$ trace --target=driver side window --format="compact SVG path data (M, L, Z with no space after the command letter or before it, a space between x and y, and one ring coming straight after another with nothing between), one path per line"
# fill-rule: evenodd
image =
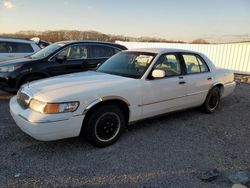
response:
M164 77L168 77L181 75L181 68L180 63L176 55L174 54L164 54L166 55L162 55L157 61L154 67L154 69L164 70L166 76Z
M65 48L57 54L57 57L64 57L68 60L72 60L87 59L88 57L88 50L86 46L82 45L75 45L73 46L69 46Z

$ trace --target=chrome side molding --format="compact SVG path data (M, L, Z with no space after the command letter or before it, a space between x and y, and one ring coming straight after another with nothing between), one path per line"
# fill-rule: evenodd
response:
M101 97L95 100L88 105L83 112L83 115L85 115L92 107L101 102L111 100L120 100L124 102L129 106L130 106L130 103L125 98L118 96L104 96L106 97Z

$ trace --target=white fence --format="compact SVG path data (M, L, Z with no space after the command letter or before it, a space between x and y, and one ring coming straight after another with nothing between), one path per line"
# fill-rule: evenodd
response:
M224 44L191 44L169 43L158 43L136 42L129 42L117 41L115 42L125 46L129 49L142 48L170 48L183 49L195 51L200 52L208 56L214 63L217 67L229 69L234 71L235 73L250 74L250 43L246 43Z

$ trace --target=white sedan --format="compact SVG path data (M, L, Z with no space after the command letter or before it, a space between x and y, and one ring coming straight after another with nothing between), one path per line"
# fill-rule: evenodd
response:
M103 147L116 142L121 135L126 125L139 120L170 112L198 106L203 106L204 111L211 113L216 111L222 98L233 92L235 88L234 76L232 71L216 68L210 60L203 54L185 50L167 49L140 49L124 51L112 57L103 64L95 71L71 74L51 78L33 82L25 85L19 90L18 94L11 99L10 104L10 109L12 116L19 127L28 134L38 140L45 141L55 140L83 135L92 144L96 146Z

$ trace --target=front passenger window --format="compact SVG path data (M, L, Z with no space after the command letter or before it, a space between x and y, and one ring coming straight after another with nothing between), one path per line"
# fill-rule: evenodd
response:
M57 56L62 57L66 57L68 61L69 60L75 60L86 59L87 57L88 51L86 46L82 45L73 45L75 46L70 46L65 48L61 51L59 52Z
M157 61L154 67L154 69L158 69L163 70L165 71L166 77L176 76L181 75L181 70L180 63L176 55L172 54L165 54L167 55L162 55Z

